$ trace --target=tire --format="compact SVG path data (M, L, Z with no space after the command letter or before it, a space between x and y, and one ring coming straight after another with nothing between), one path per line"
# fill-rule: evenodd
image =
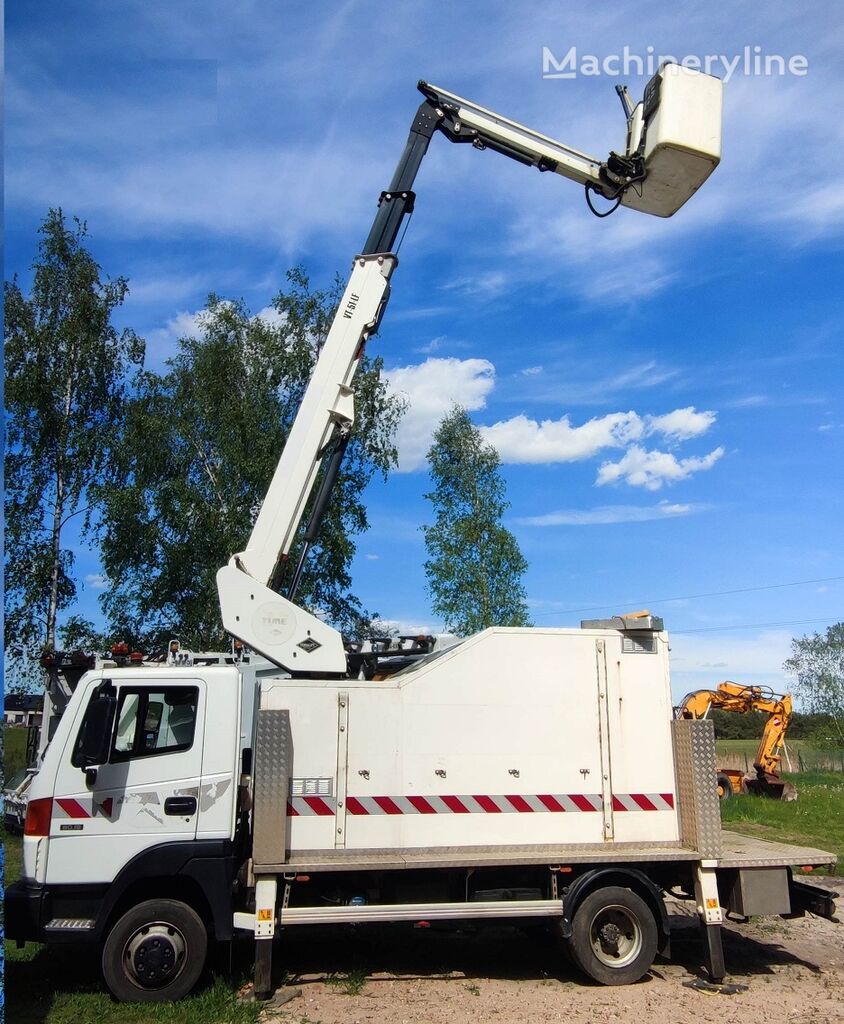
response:
M194 988L204 968L208 944L207 931L199 915L186 904L171 899L159 899L144 902L130 909L115 923L107 937L102 953L102 970L107 986L119 1002L163 1002L180 1000Z
M643 899L631 890L620 886L609 886L590 893L577 908L572 923L572 934L569 940L569 949L576 966L596 981L605 985L621 985L633 983L643 977L651 967L658 948L657 925L651 910Z
M719 800L724 801L731 799L734 794L730 780L728 776L722 773L717 773L717 791Z

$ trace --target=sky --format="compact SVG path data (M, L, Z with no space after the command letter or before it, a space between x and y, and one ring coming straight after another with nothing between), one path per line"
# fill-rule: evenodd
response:
M6 7L5 272L27 283L39 224L50 205L87 220L92 251L108 275L128 277L131 291L117 321L146 337L149 367L162 368L212 291L266 311L290 267L301 263L319 286L348 271L403 147L424 78L601 159L624 144L624 117L613 87L624 82L639 100L657 55L716 57L712 70L726 81L722 163L697 195L669 221L624 209L601 221L588 212L581 189L565 179L435 137L418 178L416 209L401 248L389 309L370 353L383 355L391 387L410 403L399 434L400 468L366 493L371 529L358 540L353 589L367 607L404 629L441 629L426 595L421 524L430 520L425 453L438 420L458 401L500 453L511 505L506 519L530 565L524 582L536 626L559 626L644 608L663 616L671 637L674 695L726 679L788 687L782 668L792 637L822 629L843 618L844 566L841 548L843 415L840 313L844 192L837 183L844 122L840 111L843 20L823 3L591 3L474 2L448 6L426 2L296 4L207 0L10 1ZM96 554L75 540L81 613L94 614L105 582ZM799 73L751 74L754 55L796 57ZM572 51L573 78L543 77L549 51L557 63ZM625 51L643 60L617 75Z

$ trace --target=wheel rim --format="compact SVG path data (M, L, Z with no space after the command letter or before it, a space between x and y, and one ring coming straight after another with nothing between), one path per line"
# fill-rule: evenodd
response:
M623 968L635 961L642 949L643 941L642 932L637 917L622 905L610 905L599 910L592 919L589 932L591 947L596 958L603 964L611 968Z
M157 921L145 925L134 932L124 946L123 961L127 976L136 984L145 989L159 989L172 983L181 973L186 962L187 943L181 931L171 923Z

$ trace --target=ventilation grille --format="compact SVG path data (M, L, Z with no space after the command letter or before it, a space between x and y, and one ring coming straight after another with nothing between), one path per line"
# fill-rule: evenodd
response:
M333 778L294 778L291 783L291 796L315 796L328 797L332 796L333 786Z
M656 638L652 636L638 637L626 635L622 639L622 653L636 653L655 654L657 649L656 646Z

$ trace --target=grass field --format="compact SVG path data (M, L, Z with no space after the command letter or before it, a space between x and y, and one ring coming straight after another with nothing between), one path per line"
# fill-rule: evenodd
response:
M721 803L722 821L728 829L761 838L811 846L837 854L839 866L844 864L844 774L831 772L803 772L784 776L798 788L797 801L783 802L762 797L746 796L734 797Z
M9 779L19 770L25 766L25 761L27 734L27 730L23 728L7 727L3 726L3 738L4 746L3 751L4 779Z

